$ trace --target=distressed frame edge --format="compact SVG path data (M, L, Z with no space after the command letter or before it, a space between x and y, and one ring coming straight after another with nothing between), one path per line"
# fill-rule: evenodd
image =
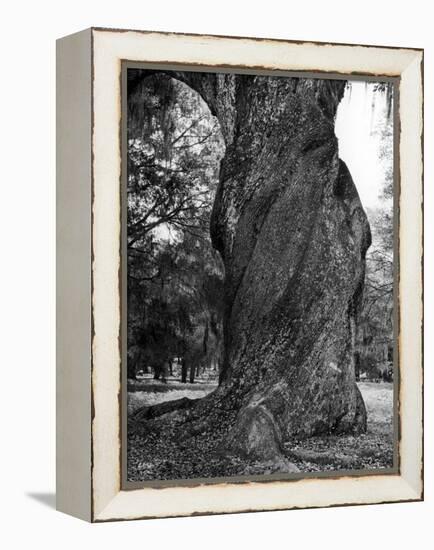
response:
M175 517L178 515L195 515L195 513L205 514L214 513L235 513L245 511L261 511L258 508L241 510L237 509L232 509L229 511L205 511L176 514L150 515L140 515L133 517L123 517L120 515L113 514L113 505L118 498L123 496L124 491L119 491L114 498L109 501L97 514L92 514L92 521L109 521L120 519L138 519L154 517ZM383 501L381 502L389 502L421 500L423 497L423 478L421 485L412 483L415 480L409 481L403 476L392 476L398 478L403 481L401 498ZM360 502L336 503L307 506L303 505L302 507L312 507L335 506L354 504L365 504L376 503L375 499L368 502ZM417 49L412 49L414 56L412 62L418 57L423 61L423 51ZM271 508L274 509L288 509L301 507L296 505L294 506L286 506L283 508ZM421 156L417 161L423 170L423 157ZM423 477L423 454L421 457L421 474ZM418 75L422 84L422 72L419 72ZM421 103L421 108L423 104L423 90L422 88ZM92 35L96 31L100 31L100 29L92 29ZM279 484L293 482L279 481ZM250 37L248 40L253 42L256 40ZM334 47L334 44L326 44L330 47ZM400 74L395 76L400 76L404 74L405 70ZM151 33L161 35L166 33ZM347 47L353 48L354 44ZM231 484L225 483L226 487ZM397 50L404 50L402 47ZM169 34L173 37L173 32ZM264 511L269 508L263 508ZM107 30L102 31L107 33ZM196 36L201 38L201 35ZM289 41L281 41L284 42L291 42ZM419 240L422 242L421 237ZM260 39L262 42L264 39Z
M87 29L56 41L56 383L56 508L60 511L88 521L92 520L91 499L91 307L91 163L91 47L92 31Z
M424 500L424 332L424 141L424 50L416 50L413 58L401 74L400 89L400 104L405 106L399 117L400 126L399 131L400 158L399 173L400 181L399 212L400 220L399 243L399 332L399 346L402 363L400 367L399 402L404 404L407 408L403 415L399 414L399 429L409 432L410 425L418 425L419 437L414 438L415 448L404 450L403 445L409 446L408 438L400 442L400 452L416 452L420 469L409 468L408 461L401 463L401 475L419 496L418 500ZM418 95L416 108L407 110L409 91L416 88ZM411 364L408 357L409 347L405 342L410 334L410 341L419 344L411 350L417 354L417 358ZM413 211L415 215L411 220L415 228L405 219ZM408 388L410 379L414 379L412 388ZM414 407L409 414L410 402Z
M237 35L223 35L207 33L202 34L189 32L165 31L142 29L128 29L112 27L94 26L90 28L92 32L125 33L150 34L172 36L181 36L190 37L194 39L199 38L225 39L242 40L260 42L270 42L290 44L296 44L303 45L308 44L322 46L341 46L375 48L389 50L405 50L424 53L424 48L420 47L406 47L371 44L358 44L341 42L323 41L318 41L302 39L287 39L268 37L260 37Z
M119 504L122 506L121 493L131 492L129 491L120 491L97 516L92 517L92 523L104 523L122 521L155 520L163 519L221 515L228 515L248 513L257 513L299 510L321 509L392 504L414 503L423 502L424 498L423 491L419 492L414 490L412 486L404 481L401 487L401 492L400 496L396 498L372 500L365 501L361 500L353 500L338 502L331 502L307 505L301 504L255 507L246 507L241 509L237 507L221 509L213 509L207 510L164 513L156 515L152 513L126 516L120 514L115 510ZM282 480L275 483L289 483L294 480ZM401 481L404 479L400 476L393 476ZM181 489L190 489L186 487L178 487Z

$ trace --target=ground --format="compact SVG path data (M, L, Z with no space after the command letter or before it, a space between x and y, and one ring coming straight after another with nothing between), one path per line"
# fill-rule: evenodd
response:
M288 454L302 471L320 471L344 469L379 469L393 466L393 384L387 383L364 382L358 384L366 405L368 421L367 433L356 436L348 435L313 437L306 440L290 444L291 451L288 447Z
M192 399L197 399L203 397L216 388L216 384L202 381L192 384L187 383L182 385L179 380L174 380L169 377L168 382L164 383L157 380L153 380L146 378L136 381L129 381L128 386L128 414L132 413L144 406L148 406L185 397Z
M301 472L311 472L366 469L375 470L393 467L393 383L360 382L359 386L366 405L368 417L368 433L356 436L348 435L330 435L289 442L285 445L285 451L289 460L297 466ZM263 474L275 472L272 468L264 468L264 465L234 457L215 456L212 452L212 442L202 437L189 438L188 444L183 445L178 442L170 441L170 432L163 437L152 428L152 423L146 421L139 424L130 423L128 442L128 480L133 481L203 477L214 477ZM196 399L203 397L215 389L216 385L208 380L199 380L193 384L181 384L178 380L170 379L165 383L147 378L128 382L128 409L129 415L143 407L185 397Z

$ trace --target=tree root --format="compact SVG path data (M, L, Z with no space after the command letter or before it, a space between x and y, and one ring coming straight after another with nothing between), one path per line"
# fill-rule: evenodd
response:
M154 405L148 406L143 407L137 410L132 417L132 420L141 422L142 421L151 420L169 413L173 412L177 410L186 410L191 408L194 403L199 400L193 400L185 397L179 399L168 401Z

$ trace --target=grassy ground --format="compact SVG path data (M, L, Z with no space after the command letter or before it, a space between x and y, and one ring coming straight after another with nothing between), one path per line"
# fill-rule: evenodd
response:
M297 465L301 471L327 471L345 469L378 469L389 468L393 466L393 385L388 383L362 382L359 386L366 405L368 418L368 426L367 433L356 436L346 435L313 437L303 441L292 442L286 446L288 455Z
M193 384L187 383L183 384L177 379L169 377L166 383L149 378L145 378L128 382L128 414L131 414L142 407L152 405L185 397L192 399L197 399L205 396L218 386L217 385L200 379Z
M391 467L393 462L393 385L385 383L362 382L359 386L366 405L368 416L368 433L357 436L346 435L313 437L306 440L292 441L285 446L287 457L303 472L310 472L365 469L376 470ZM170 441L162 441L158 436L154 439L150 436L143 438L141 433L129 433L129 479L137 481L147 479L167 479L181 477L212 477L236 475L251 475L263 473L259 464L246 464L234 458L223 465L221 459L210 457L206 460L205 472L203 467L195 467L187 459L183 465L177 463L180 456L175 444ZM217 386L211 382L198 380L195 384L181 384L178 380L170 379L165 383L147 378L143 380L128 383L128 411L132 413L142 407L184 397L194 399L203 397ZM198 454L201 463L206 448L188 449L188 456ZM173 460L166 460L173 455Z

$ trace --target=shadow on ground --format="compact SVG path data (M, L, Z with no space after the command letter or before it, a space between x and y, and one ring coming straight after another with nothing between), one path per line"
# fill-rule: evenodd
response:
M54 509L56 508L56 494L54 493L30 492L25 495L32 499L49 508Z

